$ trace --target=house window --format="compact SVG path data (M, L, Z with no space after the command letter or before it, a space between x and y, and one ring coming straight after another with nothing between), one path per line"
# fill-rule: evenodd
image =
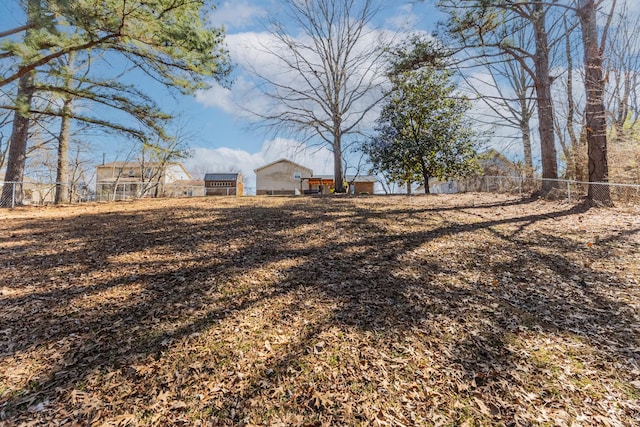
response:
M295 172L294 175L294 179L301 179L302 176L300 172Z

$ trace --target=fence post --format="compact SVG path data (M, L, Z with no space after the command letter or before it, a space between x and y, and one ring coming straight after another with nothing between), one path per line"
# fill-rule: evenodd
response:
M568 201L570 204L571 202L571 187L570 189L571 181L569 180L568 179L567 184Z
M15 208L16 188L16 182L13 182L12 185L12 194L11 207L12 209Z
M523 178L521 177L520 176L518 181L519 191L519 195L521 198L522 194L522 184Z

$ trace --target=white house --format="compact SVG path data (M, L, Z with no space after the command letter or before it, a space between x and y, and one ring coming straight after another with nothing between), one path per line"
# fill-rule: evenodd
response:
M168 186L179 181L190 181L192 177L182 164L173 162L164 164L157 162L112 162L96 166L96 194L99 199L121 199L150 196L163 196Z

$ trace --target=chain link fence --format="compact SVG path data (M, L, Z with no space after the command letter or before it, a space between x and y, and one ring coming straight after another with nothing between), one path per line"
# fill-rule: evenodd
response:
M61 185L57 183L32 181L20 182L8 182L0 181L0 207L7 207L11 208L20 205L40 205L51 204L55 202L56 188ZM86 184L73 183L65 186L67 194L65 199L67 203L80 203L93 199L93 193Z
M518 194L523 196L542 191L543 187L550 190L546 192L545 198L573 202L585 199L591 191L592 199L609 199L615 203L640 204L640 184L604 183L593 183L565 180L552 180L506 176L478 176L464 179L451 181L430 186L432 193L448 193L481 192ZM70 203L81 203L91 201L100 201L104 202L144 198L165 197L175 198L186 197L203 197L207 194L204 186L188 185L176 183L162 186L141 182L127 182L123 183L103 182L95 186L81 185L71 186L66 201ZM22 205L44 205L54 203L57 183L25 182L0 182L0 208L9 208ZM248 194L255 194L255 188L246 188Z
M128 200L144 198L152 198L167 197L171 198L188 197L201 197L205 196L205 187L202 185L194 185L174 183L170 184L164 184L144 182L97 182L94 200L99 201L111 201Z
M11 208L15 207L17 194L17 191L21 191L18 186L16 182L2 182L2 191L0 191L0 207Z
M536 178L529 178L505 176L478 176L457 181L455 187L456 192L485 192L518 194L522 195L540 192L547 189L545 198L573 202L587 197L591 194L593 200L605 200L609 199L615 203L640 204L640 185L636 184L608 183L593 183L559 179L555 180Z
M160 185L156 183L142 182L98 182L95 186L84 184L67 186L68 193L64 199L66 203L73 204L96 201L103 202L162 197L174 198L185 197L205 197L205 187L201 185L195 185L176 183ZM29 181L21 182L8 182L0 181L0 208L11 208L24 205L40 206L54 203L58 183Z

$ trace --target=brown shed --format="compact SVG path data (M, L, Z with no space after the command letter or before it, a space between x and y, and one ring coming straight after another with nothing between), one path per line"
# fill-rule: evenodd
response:
M228 196L232 195L239 196L243 195L244 191L244 186L242 174L238 173L206 173L204 179L205 188L207 197L216 195L221 196Z
M375 176L367 175L345 175L345 185L349 194L374 194L374 185L376 181ZM316 193L323 193L327 194L333 191L334 185L334 177L331 175L317 175L305 179L308 181L309 188L309 192Z
M349 191L353 194L374 194L374 185L376 181L375 176L367 175L362 176L347 176L347 180L350 184Z

